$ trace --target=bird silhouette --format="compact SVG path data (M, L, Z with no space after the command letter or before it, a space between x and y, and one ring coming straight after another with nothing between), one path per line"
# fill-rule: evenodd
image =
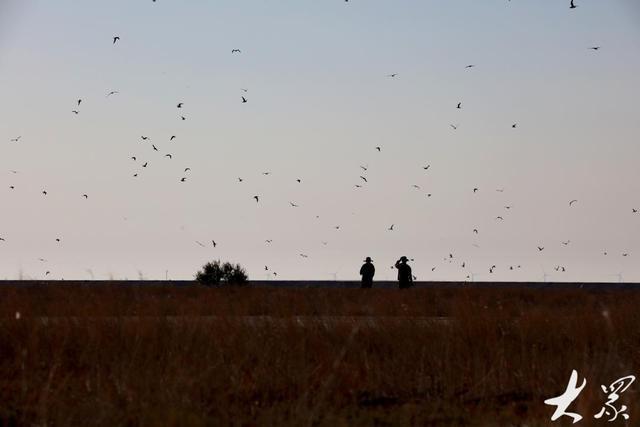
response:
M460 109L463 107L461 107L462 103L460 101L457 105L458 106L455 108Z
M394 227L394 224L392 224L388 229L389 231L393 231Z
M21 136L18 136L18 137L11 139L10 142L18 142L21 138Z
M182 102L181 102L177 104L177 108L182 108L182 107L184 103Z
M215 240L212 240L212 244L214 248L217 246L217 242L216 244Z
M242 103L247 103L247 99L245 97L241 97L242 99Z
M180 182L186 182L187 177L186 179L186 177L182 177L180 180Z
M470 64L470 65L465 66L465 69L472 68L476 66L474 64Z
M295 180L299 183L301 183L301 179L297 179Z
M570 9L573 9L577 7L574 3L574 0L571 0L570 3Z
M420 189L420 186L415 184L411 186L414 188L419 189Z
M381 152L381 147L379 146L377 146L375 147L377 151Z
M267 239L266 238L265 243L272 243L273 240L271 239Z
M430 167L430 165L427 165L423 167L424 170L428 170Z
M135 161L138 159L134 156L132 156L131 159Z
M308 258L308 255L301 253L300 256L304 258Z
M157 147L153 144L152 143L152 147L154 151L159 151Z
M204 247L206 246L202 243L198 241L195 241L195 244L196 242L199 246Z
M88 195L87 194L83 194L82 197L85 197L83 198L88 199Z
M473 232L476 234L478 234L478 229L473 229Z
M145 141L150 139L149 137L145 136L141 136L141 139Z
M569 245L570 241L570 240L566 241L567 242L563 241L562 244L565 246Z
M48 193L45 189L44 191L43 189L42 194L46 196Z
M396 73L392 73L394 74L390 74L386 76L389 77L393 78L397 76L398 74Z
M478 188L473 188L473 192L476 193L478 190Z
M148 164L148 162L146 162L141 166L144 168L146 168Z
M361 165L360 164L360 168L365 171L369 170L367 169L369 168Z
M243 179L239 177L238 180L239 182L243 182Z
M77 102L77 104L79 107L82 101L82 99L78 99Z
M569 203L569 206L572 206L573 202L574 203L578 201L575 199L573 201L572 199Z
M455 130L457 130L457 126L452 124L450 124L450 127Z
M230 52L235 53L241 53L241 50L239 49L232 49L232 51Z
M117 91L110 91L106 96L108 97L112 95L120 93Z
M544 247L537 246L539 247L536 248L540 251L543 251L544 249Z
M176 137L177 136L173 135L170 137L170 141L173 141Z
M72 114L73 113L77 115L79 114L79 111L77 110L72 110Z
M589 48L590 49L596 51L600 49L602 47L598 46L594 46Z
M292 207L298 207L300 206L292 202L289 202Z
M634 213L638 213L640 211L638 209L634 208L632 208L632 212Z
M185 121L186 119L186 117L182 116L180 116L182 121Z
M119 36L114 36L113 39L113 44L114 44L121 39L120 38Z
M361 179L365 181L363 182L368 182L366 178L364 176L360 176Z
M512 124L512 128L514 128L514 130L517 126L517 123L513 123L515 124Z
M190 170L192 169L188 167L184 169L184 172L192 171Z
M503 220L505 219L501 216L497 216L496 219L497 220Z
M164 158L165 157L169 157L167 158L172 159L172 154L165 154Z
M258 204L259 200L259 196L257 195L253 196L253 197L256 201Z

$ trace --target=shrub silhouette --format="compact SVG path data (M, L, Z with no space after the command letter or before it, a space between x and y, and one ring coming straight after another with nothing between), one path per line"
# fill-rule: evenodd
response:
M232 285L243 285L247 283L248 277L244 268L239 264L234 265L228 262L223 263L219 260L215 261L209 262L204 265L201 270L197 272L195 278L198 283L208 286L216 286L222 283Z

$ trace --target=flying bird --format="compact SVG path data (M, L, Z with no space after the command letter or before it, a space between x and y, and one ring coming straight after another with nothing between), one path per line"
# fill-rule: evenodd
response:
M181 115L181 120L184 121L186 120L186 117L182 116Z
M517 123L513 123L515 124L512 124L512 128L514 128L514 130L517 126Z
M457 105L458 106L455 108L460 109L463 107L461 107L462 103L460 101Z
M573 202L574 203L578 201L575 199L573 201L572 199L569 203L569 206L572 206Z
M196 242L199 246L204 247L206 246L202 243L198 241L195 241L195 244Z
M177 136L173 135L170 137L170 141L173 141L176 137Z
M570 9L573 9L577 7L574 3L574 0L571 0L570 3Z
M394 224L392 224L388 229L389 231L393 231L394 227Z
M505 219L501 216L497 216L496 219L497 220L503 220Z
M360 176L360 178L366 182L368 182L366 178L364 176Z
M114 44L121 39L120 38L119 36L114 36L113 39L113 44Z
M295 180L299 183L301 183L301 179L297 179Z
M181 102L177 104L177 108L182 108L182 107L184 103L182 102Z
M540 251L543 251L544 249L544 247L537 246L539 247L536 248Z
M172 159L172 154L165 154L164 158L165 157L169 157L169 159Z
M381 152L381 147L379 146L377 146L375 147L377 151Z
M77 102L77 104L79 107L82 101L82 99L78 99Z
M241 53L241 50L239 49L232 49L231 53Z
M369 168L361 165L360 164L360 168L364 170L365 171L369 170L367 169Z
M565 246L569 245L570 241L570 240L566 241L567 242L563 241L562 244Z
M46 190L44 190L43 189L42 194L46 196L48 194Z
M465 65L465 69L472 68L476 66L472 64L471 64L466 66Z
M141 166L144 168L146 168L148 164L148 162L146 162Z
M253 197L256 201L258 204L259 200L259 196L257 195L253 196Z
M424 170L428 170L430 167L430 165L427 165L423 167Z
M242 99L242 103L247 103L247 99L245 97L241 97Z
M79 114L79 111L77 110L72 110L72 114L73 113L77 115Z
M290 202L290 205L293 207L298 207L300 206L292 202Z
M152 143L152 147L154 151L158 151L157 147L153 144Z
M82 197L85 197L83 198L88 199L88 195L87 194L83 194Z
M18 136L18 137L11 139L10 142L18 142L21 138L21 136Z
M217 242L216 244L215 240L212 240L212 244L214 248L217 246Z
M184 172L191 171L191 168L188 167L184 169Z
M452 124L450 124L450 127L455 130L457 130L457 126Z
M308 258L308 255L304 254L301 253L300 256L304 258Z
M393 78L397 76L398 74L396 73L392 73L394 74L390 74L386 76L389 77Z
M186 177L182 177L180 180L180 182L186 182L187 177L186 179Z
M146 136L141 136L141 139L146 141L147 140L150 138Z
M414 185L416 184L412 185L413 188L420 189L420 186L418 185Z
M110 91L106 96L108 97L112 95L120 93L117 91Z
M598 46L594 46L589 48L590 49L596 51L600 49L602 47Z
M473 192L476 193L478 190L478 188L473 188Z

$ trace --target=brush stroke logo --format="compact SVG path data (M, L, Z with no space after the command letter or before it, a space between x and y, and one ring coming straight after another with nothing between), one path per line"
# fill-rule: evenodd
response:
M622 405L618 408L613 404L619 400L621 394L626 391L635 380L634 374L619 378L607 386L601 384L601 389L607 396L607 400L599 412L593 417L599 419L606 415L610 417L607 421L615 421L620 416L626 420L630 419L627 412L628 406ZM555 421L562 416L567 416L572 418L574 424L584 418L579 414L567 411L570 404L575 400L586 385L586 378L584 378L581 385L577 387L578 375L577 370L573 369L570 378L564 393L559 396L545 400L544 403L552 406L556 406L556 409L551 417L551 421Z

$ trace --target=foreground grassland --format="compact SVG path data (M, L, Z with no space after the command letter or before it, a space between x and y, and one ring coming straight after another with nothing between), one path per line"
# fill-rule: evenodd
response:
M593 419L607 399L600 387L626 375L640 375L640 291L609 291L505 289L417 289L408 291L339 289L208 289L199 287L51 286L34 288L0 287L0 425L79 426L203 426L208 425L271 426L528 425L571 425L571 420L550 422L553 409L542 401L564 392L573 368L588 384L569 409L585 417L578 425L625 425ZM640 377L615 405L627 404L630 425L640 424Z

